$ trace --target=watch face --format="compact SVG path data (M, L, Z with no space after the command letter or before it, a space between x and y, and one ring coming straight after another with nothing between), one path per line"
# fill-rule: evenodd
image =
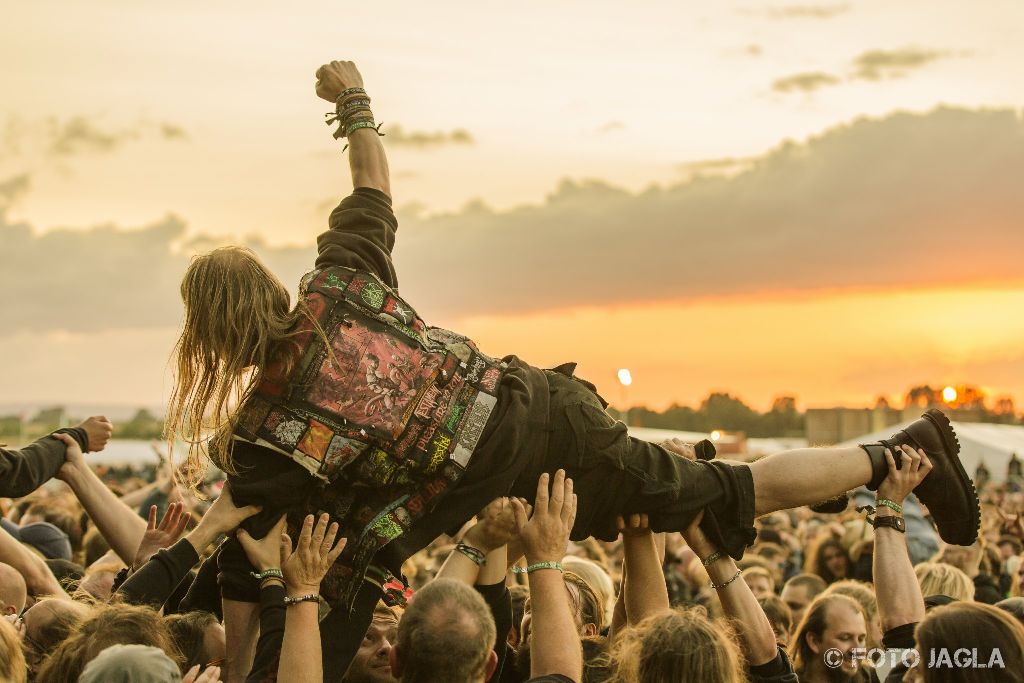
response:
M905 532L905 521L903 517L895 517L895 525L896 529L902 532Z

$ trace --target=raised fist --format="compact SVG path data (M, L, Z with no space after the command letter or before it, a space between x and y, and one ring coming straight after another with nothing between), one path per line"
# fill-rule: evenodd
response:
M316 94L321 98L333 104L341 93L346 89L354 87L363 87L363 79L354 63L350 61L333 61L320 67L316 72Z

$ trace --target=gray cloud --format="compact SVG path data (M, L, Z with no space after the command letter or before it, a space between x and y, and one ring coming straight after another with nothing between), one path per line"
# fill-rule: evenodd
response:
M764 11L767 16L774 19L828 19L848 12L851 8L850 2L824 5L789 5L771 8Z
M866 80L873 80L889 79L905 77L911 70L921 68L935 61L948 57L953 55L948 51L924 49L913 47L891 50L883 50L879 49L867 51L856 57L852 63L853 77Z
M70 156L83 153L94 152L104 153L112 151L125 142L139 138L139 132L133 129L115 130L105 130L81 115L63 121L52 119L50 123L51 135L50 151L57 156Z
M381 130L386 136L388 145L394 147L406 147L418 149L424 149L433 147L457 145L475 145L475 140L471 134L464 129L456 129L449 131L435 131L431 132L406 130L398 124L384 125Z
M543 204L496 212L478 202L450 215L431 216L403 208L395 257L403 292L429 321L469 315L527 312L578 305L625 305L641 302L862 287L917 286L986 280L1021 281L1019 254L1024 252L1024 198L1019 191L1019 178L1024 176L1024 122L1015 111L940 108L925 114L900 113L839 126L803 143L787 142L748 163L748 169L729 177L699 177L678 185L633 193L596 181L563 183ZM208 237L185 242L185 225L174 216L131 231L108 226L35 234L27 225L6 223L0 211L0 244L4 245L5 267L0 270L0 290L20 304L5 309L4 332L61 328L76 330L176 325L181 315L178 286L190 252L224 242ZM249 240L272 269L291 287L314 260L314 247L274 248Z
M830 74L822 72L804 72L775 80L772 85L772 89L777 92L787 93L796 91L808 93L826 86L834 85L839 83L840 79Z
M22 173L0 181L0 210L9 206L15 202L27 193L31 186L31 181L28 173Z
M172 122L139 120L134 123L121 125L109 125L98 118L79 115L64 119L53 117L41 120L28 121L16 116L9 116L5 122L0 137L0 142L6 153L13 157L34 153L64 160L74 156L111 153L130 142L155 137L168 141L182 141L188 139L188 133L183 127Z

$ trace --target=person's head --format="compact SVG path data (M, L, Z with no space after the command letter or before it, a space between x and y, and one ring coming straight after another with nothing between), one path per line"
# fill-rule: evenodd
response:
M944 595L959 601L973 601L975 588L972 580L962 571L951 565L943 563L924 562L917 565L914 569L923 596Z
M509 586L509 590L512 606L512 624L508 637L508 642L511 647L517 648L522 640L522 633L521 628L527 600L529 597L529 590L527 586L520 585Z
M599 598L590 585L580 576L570 571L565 571L563 575L570 606L578 632L581 637L587 637L597 635L603 631L605 624L605 612ZM523 616L520 626L520 635L527 648L531 631L532 617L531 601L528 597L525 602Z
M851 561L846 550L838 540L830 536L820 536L808 549L807 560L803 571L820 576L827 584L848 577L851 567Z
M441 680L479 682L487 680L497 666L497 657L492 648L495 641L495 625L490 610L478 592L464 583L446 579L437 579L416 593L410 601L398 627L397 640L389 654L393 674L404 683Z
M221 667L226 656L226 645L224 628L213 613L201 611L195 611L186 613L169 615L165 619L172 639L184 662L183 668L187 670L196 665L204 667L215 665Z
M882 634L875 593L869 584L853 580L843 580L832 584L826 589L825 594L842 594L855 600L861 606L867 621L867 648L881 647Z
M181 673L177 663L159 648L145 645L114 645L102 651L84 667L77 683L176 683L181 680Z
M0 562L0 616L6 616L14 614L20 614L25 607L27 600L27 586L21 574L10 565Z
M804 573L796 575L784 584L780 597L790 609L794 625L799 623L802 619L806 607L820 594L827 588L825 581L817 575Z
M1010 614L1024 625L1024 598L1018 597L1010 597L996 603L996 607L1005 611Z
M223 470L232 471L228 436L234 425L236 408L247 394L253 379L270 364L273 344L287 338L295 320L291 310L288 290L259 260L251 250L238 247L223 247L193 259L182 280L180 291L185 310L184 326L174 351L175 380L166 420L165 436L172 445L177 437L193 442L211 426L218 437L209 451ZM203 464L202 451L195 447L189 450L189 462L199 468ZM198 477L204 466L192 475Z
M840 594L821 594L807 608L802 621L797 626L790 643L789 651L795 669L803 680L806 671L831 672L835 676L844 675L848 678L855 677L860 667L860 662L853 656L855 650L865 648L867 633L866 621L860 605L851 598ZM841 667L832 669L824 661L825 653L830 650L837 650L844 654Z
M793 625L792 614L791 610L781 598L773 594L760 599L759 602L772 627L778 645L784 648L788 646L790 633Z
M611 682L616 683L659 683L663 681L700 681L704 683L738 683L745 680L743 657L731 633L723 625L711 622L701 609L677 609L651 616L624 632L614 643L611 653Z
M1008 680L1018 683L1024 679L1024 626L1003 610L985 604L957 602L931 610L915 629L915 640L923 661L917 670L925 683L997 683ZM1002 665L984 668L955 666L959 651L970 652L972 661L988 665L998 659ZM927 667L928 658L945 650L955 664L949 667Z
M49 598L41 600L28 609L23 616L24 628L22 636L26 659L30 667L35 667L63 641L70 636L75 628L92 614L92 608L83 603Z
M1010 595L1013 597L1024 597L1024 556L1018 556L1015 562L1007 562L1008 569L1012 566Z
M399 617L395 610L380 601L374 611L371 622L349 667L343 678L343 683L395 683L396 679L393 675L389 655L393 646L397 641Z
M20 521L21 527L41 522L45 522L53 525L67 536L73 557L81 550L83 537L80 518L76 513L71 511L65 504L51 500L36 502L25 512ZM63 559L73 559L69 557Z
M16 628L8 619L0 617L0 683L23 683L27 678L28 670Z
M758 567L751 567L742 571L742 577L755 597L759 600L775 594L775 582L770 572L764 568Z
M74 629L70 636L59 645L40 665L36 679L38 683L75 683L88 663L101 652L112 645L123 644L149 645L159 648L176 661L179 657L164 621L157 612L149 607L121 605L106 605L96 608L94 612Z
M615 603L616 596L613 582L607 571L594 561L589 559L572 556L566 556L562 562L564 569L581 578L593 592L602 606L603 614L602 624L607 622Z

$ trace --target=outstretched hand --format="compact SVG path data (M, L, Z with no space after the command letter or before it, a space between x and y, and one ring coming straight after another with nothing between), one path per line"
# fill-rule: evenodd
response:
M316 94L321 98L334 104L339 95L346 89L354 87L363 87L363 79L353 61L333 61L321 66L316 72Z
M51 435L65 444L65 461L59 469L56 475L57 478L66 481L75 474L76 470L83 470L87 468L87 464L82 450L78 443L73 437L66 433L60 433Z
M147 527L133 561L132 568L137 569L147 562L161 549L169 547L180 539L191 517L191 513L183 511L184 507L183 503L171 503L168 507L158 526L156 519L157 513L157 505L150 506Z
M923 481L933 467L924 450L916 450L906 445L900 445L901 468L897 470L893 454L889 449L885 449L885 455L889 470L887 476L878 487L876 495L880 499L887 499L899 504Z
M505 545L516 535L517 531L514 509L508 497L499 497L486 506L478 516L478 520L466 533L463 540L467 544L480 550L486 554Z
M292 550L291 538L286 534L281 534L280 539L281 567L289 594L293 596L309 593L318 593L321 581L346 546L348 539L342 538L335 542L339 527L338 522L331 522L328 514L322 514L314 527L314 515L309 515L305 518L296 547Z
M517 499L510 499L515 513L517 529L529 563L560 561L564 555L575 519L577 507L577 498L573 491L573 481L565 477L565 470L558 470L555 474L552 482L549 474L545 473L540 476L532 516L528 517L525 505Z
M285 531L287 516L283 514L273 528L261 539L254 539L245 529L238 529L237 537L250 563L260 572L270 569L280 569L282 558L281 554L282 536Z

